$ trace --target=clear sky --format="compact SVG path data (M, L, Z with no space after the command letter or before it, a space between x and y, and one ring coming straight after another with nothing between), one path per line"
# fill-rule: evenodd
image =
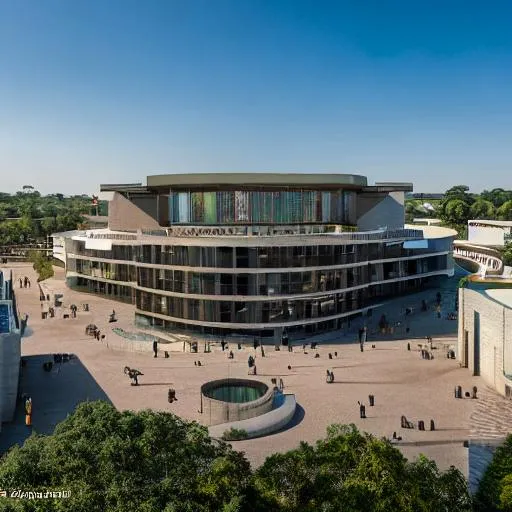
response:
M143 182L148 174L182 172L274 171L361 173L373 181L413 181L416 191L442 191L453 184L466 183L475 191L496 187L512 188L512 1L433 0L355 0L351 1L247 0L0 0L0 191L14 192L29 183L44 193L92 193L100 183Z

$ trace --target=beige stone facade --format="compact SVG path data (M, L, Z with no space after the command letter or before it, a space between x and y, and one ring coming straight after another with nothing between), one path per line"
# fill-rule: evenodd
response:
M462 366L466 367L475 375L480 375L488 385L504 396L512 397L512 308L505 302L497 300L491 296L493 290L479 291L464 288L459 290L459 313L458 356ZM503 297L507 291L512 295L512 290L503 290Z

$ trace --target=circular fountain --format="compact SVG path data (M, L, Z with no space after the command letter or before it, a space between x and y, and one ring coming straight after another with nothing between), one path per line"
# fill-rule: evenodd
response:
M201 389L202 411L210 426L214 425L249 419L266 413L272 410L273 406L275 391L262 382L253 380L233 378L231 379L222 379L208 382L202 385Z

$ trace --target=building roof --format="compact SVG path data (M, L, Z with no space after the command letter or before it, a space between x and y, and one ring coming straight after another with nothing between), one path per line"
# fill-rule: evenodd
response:
M367 186L367 178L361 175L349 174L318 174L312 173L308 174L294 173L194 173L190 174L166 174L147 176L147 187L198 187L222 185L239 186L282 186L287 187L306 186L347 187L359 189Z
M126 192L135 193L147 193L149 192L146 186L139 183L134 183L130 184L100 184L100 193L111 192L123 192L128 193Z
M435 226L409 224L404 226L407 229L414 229L418 230L423 231L424 238L429 239L436 239L452 237L458 237L458 232L450 228Z
M498 227L512 227L512 221L492 220L480 219L476 219L474 220L468 220L468 225L471 224L476 224L493 226Z
M497 302L507 307L512 309L512 287L510 288L502 288L486 289L484 293L492 299Z

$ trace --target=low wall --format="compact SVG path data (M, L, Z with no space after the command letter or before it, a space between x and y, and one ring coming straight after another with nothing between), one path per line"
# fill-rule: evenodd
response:
M222 438L225 432L229 432L231 429L242 430L247 433L247 439L265 436L278 431L285 427L294 417L296 409L296 400L294 394L289 394L283 395L279 394L276 398L280 398L280 405L272 410L262 415L248 419L230 422L209 427L209 435L213 438Z
M243 420L264 414L272 410L274 395L274 390L270 388L265 384L260 382L247 379L221 379L204 384L201 388L202 411L204 416L207 420L209 425L215 425L235 421ZM208 390L227 385L241 385L251 387L260 387L264 386L266 390L263 396L253 401L242 403L227 402L214 399L207 396Z
M153 353L153 343L150 341L134 340L128 339L111 331L109 331L105 340L107 347L114 350L119 350L131 352L142 352ZM181 342L171 343L159 343L158 344L159 357L164 357L164 351L171 352L183 352L183 345Z

